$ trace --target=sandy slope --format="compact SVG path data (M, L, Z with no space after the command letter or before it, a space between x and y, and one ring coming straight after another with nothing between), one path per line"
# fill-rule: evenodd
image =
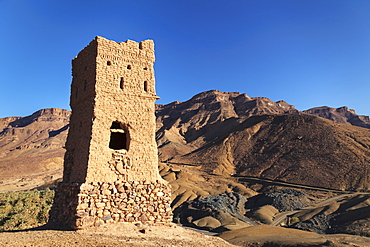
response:
M229 247L233 246L220 238L210 236L180 227L176 225L166 226L138 226L128 223L119 223L119 224L103 226L95 228L91 228L86 230L74 231L42 230L23 231L15 232L4 232L0 233L0 246L6 246L17 247L21 246L30 247L44 247L49 246L78 247L103 246L107 247L126 246L174 246L195 247L202 246Z
M311 232L272 226L261 225L259 226L254 226L226 232L222 233L220 237L234 244L244 246L268 246L267 244L271 244L270 246L331 246L335 247L354 246L370 246L370 238L351 235L342 234L322 235Z

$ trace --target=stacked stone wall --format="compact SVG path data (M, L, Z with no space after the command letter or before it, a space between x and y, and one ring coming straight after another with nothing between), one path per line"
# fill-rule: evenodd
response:
M92 226L99 226L106 223L127 222L138 222L146 224L167 224L172 221L171 202L171 191L167 183L158 182L132 181L128 182L122 181L117 181L113 183L102 182L80 183L60 183L57 190L55 198L55 202L51 211L49 222L59 228L65 228L82 229Z

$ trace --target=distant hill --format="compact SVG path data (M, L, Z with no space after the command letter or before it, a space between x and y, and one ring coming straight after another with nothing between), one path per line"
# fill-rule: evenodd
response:
M367 190L370 185L368 174L370 162L370 142L369 117L357 115L354 111L344 107L338 109L326 107L315 108L302 112L296 110L294 106L282 101L275 102L263 97L252 98L245 94L235 92L227 93L213 90L198 94L185 102L175 102L165 105L156 105L157 125L156 137L159 149L159 157L161 161L171 163L181 163L197 166L207 172L227 176L234 174L276 179L291 182L347 190ZM0 190L27 188L61 177L64 150L63 146L67 135L70 112L66 110L54 109L44 109L26 117L13 117L0 119Z
M38 111L27 117L18 117L0 118L0 174L1 180L0 187L0 191L9 190L25 189L34 187L51 181L60 178L62 175L63 158L65 150L63 149L68 130L70 111L52 108L50 109L43 109Z
M370 120L369 116L359 115L357 115L355 111L350 109L347 108L349 107L332 108L325 106L321 107L318 107L314 108L304 111L304 113L310 114L331 120L336 122L343 123L347 123L352 125L366 128L370 128Z

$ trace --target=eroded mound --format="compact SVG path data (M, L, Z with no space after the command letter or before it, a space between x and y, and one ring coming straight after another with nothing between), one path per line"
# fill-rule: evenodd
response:
M246 211L245 206L247 199L235 192L226 192L221 194L204 198L198 198L192 201L185 202L182 206L178 208L174 211L175 219L181 223L190 226L213 231L218 232L227 230L231 228L240 228L256 224L245 216Z
M295 213L291 217L291 219L295 219L291 226L298 229L313 231L319 233L341 233L352 234L370 237L370 225L369 221L370 205L370 194L359 194L341 198L328 200L328 203L314 207L308 208Z

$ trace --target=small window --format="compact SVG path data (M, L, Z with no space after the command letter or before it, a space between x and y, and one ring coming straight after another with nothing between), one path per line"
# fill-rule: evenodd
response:
M148 70L148 68L146 67L144 67L143 70Z
M87 85L87 80L84 80L84 91L86 91Z
M124 87L124 80L122 76L120 79L120 88L123 89Z
M128 69L130 70L131 69L131 65L128 65L127 68Z
M110 66L111 65L111 61L107 61L107 65Z
M109 148L112 149L117 150L124 149L128 150L128 140L129 142L128 136L128 132L126 128L123 128L121 123L117 121L113 122L110 128L111 135L110 136Z
M148 85L147 81L144 81L144 91L147 92L148 92Z

